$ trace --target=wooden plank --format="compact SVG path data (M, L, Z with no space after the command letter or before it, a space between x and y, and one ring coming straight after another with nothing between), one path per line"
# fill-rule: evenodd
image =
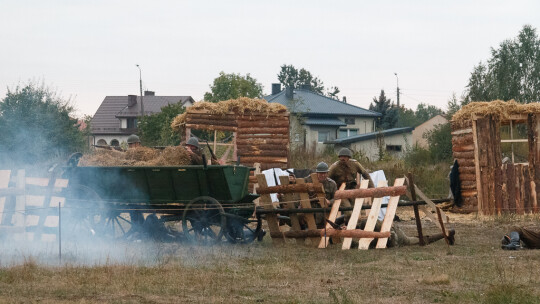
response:
M231 126L208 125L198 124L192 124L186 123L186 128L188 128L198 130L212 130L229 131L233 131L233 132L237 131L237 127Z
M377 219L379 214L382 201L382 198L374 198L372 204L370 212L365 226L363 231L374 231L375 225L376 227ZM359 240L359 250L367 250L373 238L363 238ZM377 187L387 187L387 181L379 181Z
M382 224L380 232L390 232L391 227L393 223L399 200L400 196L392 196L389 201L387 207L386 213L384 218ZM376 248L379 249L386 248L387 244L388 238L379 238L377 242ZM405 180L404 178L397 178L394 183L394 187L403 185Z
M7 189L9 185L11 170L0 170L0 189ZM0 197L0 225L7 224L9 223L3 223L4 214L6 199L6 197Z
M472 133L473 131L473 129L469 128L465 129L463 129L451 132L451 135L458 135Z
M286 193L283 195L283 199L285 202L284 207L288 209L295 209L295 203L298 199L299 202L299 195L295 193ZM297 231L301 230L301 228L299 222L298 215L293 213L289 215L291 223L291 228L293 231ZM289 183L289 177L287 176L280 176L279 178L281 185L288 185Z
M418 205L414 205L413 207L413 211L415 216L415 223L417 228L417 232L419 240L419 244L420 246L424 246L425 244L421 220L419 213ZM415 183L414 182L414 178L411 172L408 172L406 181L408 185L410 194L409 198L413 201L416 201L416 192L414 187Z
M524 212L527 213L531 213L532 209L531 196L530 198L531 189L530 185L531 179L530 177L528 165L523 165L522 168L524 178L522 188L524 191Z
M522 165L520 164L515 166L516 172L516 186L515 184L516 190L516 207L515 212L518 214L523 214L523 193L522 189L523 179L521 167Z
M419 211L422 211L431 221L435 223L440 227L440 223L439 225L437 218L434 215L426 206L427 205L421 205L419 206L418 207Z
M276 233L280 233L279 223L275 214L266 214L266 220L269 227L270 232L275 234ZM264 194L259 197L259 201L265 210L273 210L272 202L271 198L269 194ZM264 174L257 174L257 180L260 188L266 188L267 184L266 179ZM283 238L271 238L278 244L283 244L284 242Z
M317 228L316 222L315 219L314 214L310 213L308 214L304 214L304 218L306 222L307 226L309 230L316 230ZM301 208L305 209L309 209L312 208L311 205L308 193L307 192L304 192L300 193L300 204ZM313 246L318 245L319 239L320 238L311 238L311 243ZM305 182L306 181L302 178L297 178L296 181L297 184L304 184Z
M506 174L507 178L506 187L508 199L507 212L511 213L515 213L516 211L516 186L515 165L511 163L507 164L506 165Z
M479 156L477 126L477 121L473 119L472 124L472 130L474 146L475 160L473 164L475 167L475 175L478 177L476 181L476 188L478 192L477 201L477 205L476 207L479 213L482 214L482 207L481 209L482 203L482 184L480 178L481 173L479 163Z
M427 207L428 206L433 210L431 211L436 212L436 205L415 185L414 184L415 191L418 196L427 203ZM448 217L443 212L442 215L444 222L448 223L449 221Z
M351 216L347 225L347 230L357 229L356 228L361 212L363 203L364 203L365 198L356 198ZM342 246L342 250L346 250L350 249L352 242L353 238L344 238ZM362 180L360 183L360 189L367 189L369 185L369 180Z
M340 199L336 199L333 204L330 213L328 217L328 220L334 223L338 214L341 201ZM327 236L323 236L320 241L318 247L319 248L325 248L328 246L329 240L330 238ZM342 182L342 184L338 190L342 190L345 189L346 184ZM333 227L328 223L326 223L326 229L330 229Z
M501 168L501 188L502 202L501 213L507 213L508 211L508 204L509 206L508 199L508 183L507 164L503 164Z
M12 215L12 225L16 227L24 227L26 220L25 214L26 206L26 195L17 195L16 197L15 210L24 212L17 212ZM25 170L23 169L17 171L16 184L16 188L24 191L26 183L25 182ZM17 234L15 237L18 239L24 239L26 235L22 234Z

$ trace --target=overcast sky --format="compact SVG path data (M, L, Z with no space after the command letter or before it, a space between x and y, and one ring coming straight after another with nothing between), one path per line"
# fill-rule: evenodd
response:
M199 101L220 72L250 74L264 86L264 93L269 94L282 64L291 64L299 68L303 67L322 80L326 87L338 86L349 103L366 108L382 88L392 100L396 99L396 72L402 89L401 104L414 109L421 102L444 108L453 91L460 97L475 64L490 58L490 47L497 47L503 40L516 37L522 26L528 23L540 31L540 1L276 1L99 1L50 1L0 0L0 98L4 98L8 89L32 80L43 82L66 97L72 97L77 113L93 115L106 95L139 94L139 71L134 64L141 64L144 89L155 91L157 95L189 95Z

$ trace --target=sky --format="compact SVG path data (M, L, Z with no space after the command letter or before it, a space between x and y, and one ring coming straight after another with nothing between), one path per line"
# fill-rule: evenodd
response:
M283 1L279 0L265 1L200 1L48 0L0 0L0 99L5 98L8 88L12 90L31 81L43 83L66 99L70 98L78 116L93 115L105 97L139 94L139 64L142 72L143 90L155 91L156 95L191 96L199 102L219 72L249 74L262 84L264 95L271 94L271 83L276 83L281 64L289 64L306 69L323 81L326 87L338 86L348 103L366 108L382 89L391 100L396 101L396 87L399 81L401 104L414 110L419 103L434 105L444 110L453 93L460 97L465 89L473 66L490 58L492 48L497 48L503 40L515 38L526 23L540 31L540 1L533 0L497 1L338 1Z

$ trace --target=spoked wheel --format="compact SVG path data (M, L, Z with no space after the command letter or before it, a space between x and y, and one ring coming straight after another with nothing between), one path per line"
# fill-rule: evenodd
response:
M97 238L122 239L132 235L142 223L144 219L141 211L137 210L125 210L130 208L126 206L107 204L103 201L96 191L86 186L76 184L70 186L66 195L66 216L62 218L63 233L68 239L76 241L82 239L86 236L97 237Z
M260 217L254 220L247 219L236 215L231 215L227 214L227 228L225 232L225 236L227 240L231 243L236 243L245 244L253 242L257 238L259 237L262 232L262 221Z
M226 218L223 207L221 205L218 201L211 197L203 196L194 199L187 204L183 213L182 222L182 226L183 232L187 240L203 244L214 244L220 242L226 229Z

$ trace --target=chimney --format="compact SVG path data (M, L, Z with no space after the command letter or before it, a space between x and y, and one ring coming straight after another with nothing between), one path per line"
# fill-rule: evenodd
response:
M128 95L128 107L132 107L136 105L137 103L137 95Z
M293 99L294 91L293 92L294 88L292 87L286 87L285 90L286 90L285 94L288 99Z
M155 96L155 91L144 91L144 96Z
M281 92L281 83L272 83L272 91L271 95L273 95L277 94Z
M347 103L347 101L346 96L343 96L343 103Z

